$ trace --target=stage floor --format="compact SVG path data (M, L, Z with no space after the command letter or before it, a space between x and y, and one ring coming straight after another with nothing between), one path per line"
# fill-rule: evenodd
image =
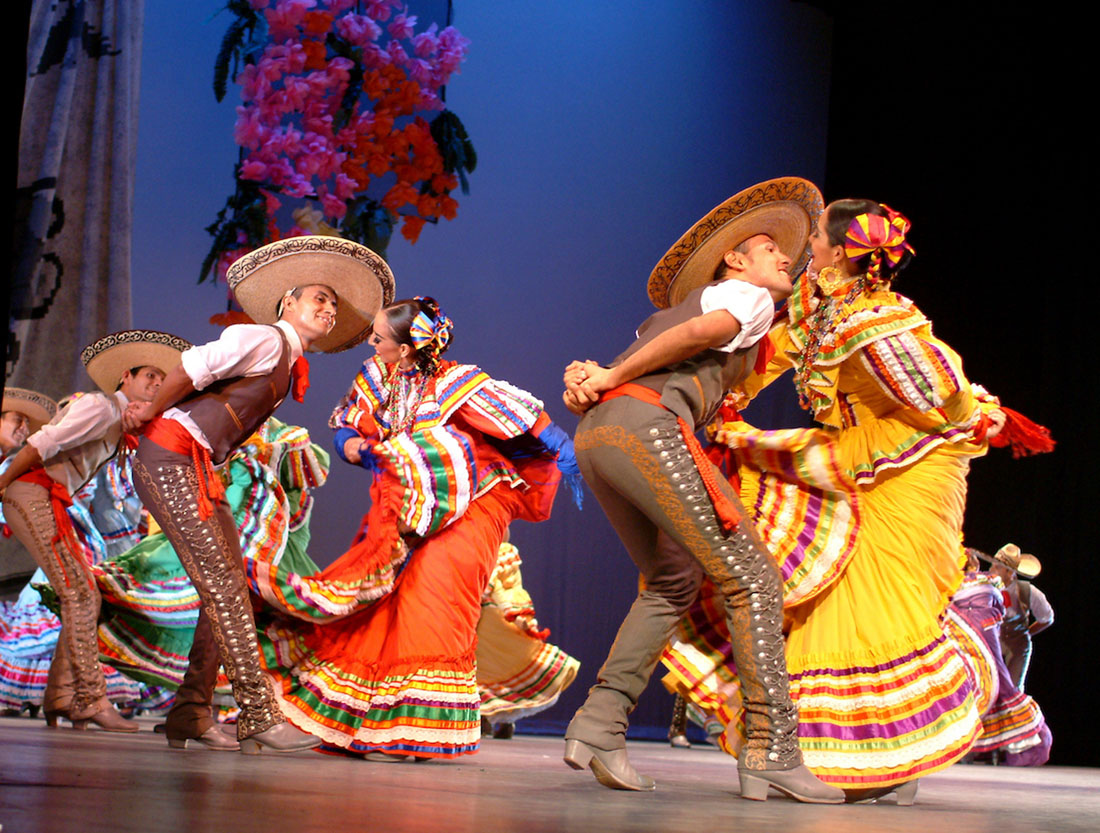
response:
M42 719L0 718L0 832L5 833L175 832L268 833L387 831L539 833L543 831L683 833L722 830L794 833L949 833L1037 831L1095 833L1100 829L1100 769L1042 767L1034 769L960 765L922 780L915 807L895 807L892 797L871 806L805 806L775 795L763 804L738 798L735 762L711 746L677 751L661 743L630 743L630 757L638 769L656 778L659 788L650 794L612 791L599 786L588 772L571 771L561 761L563 743L559 738L517 736L510 740L486 740L480 753L451 763L378 763L310 753L251 756L193 748L171 751L148 719L136 736L46 728Z

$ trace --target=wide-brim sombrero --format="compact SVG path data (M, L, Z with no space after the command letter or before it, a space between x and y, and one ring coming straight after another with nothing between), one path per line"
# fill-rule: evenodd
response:
M3 392L2 404L0 404L0 413L11 411L24 415L27 419L30 433L33 433L50 421L57 412L58 406L56 402L43 394L27 389L15 387L4 387Z
M310 345L313 351L334 352L348 349L366 339L376 312L394 299L394 277L387 263L372 250L353 241L333 236L300 236L270 243L242 257L232 264L227 273L228 283L242 309L256 322L269 324L276 322L279 303L292 288L323 284L335 291L338 297L336 323L331 333Z
M793 281L805 267L809 257L807 241L824 207L821 193L813 183L799 177L783 177L756 184L727 199L694 224L660 260L651 273L648 283L648 295L656 307L663 308L678 304L691 291L711 281L717 264L724 254L756 234L768 234L792 261L788 271Z
M1028 553L1023 553L1017 545L1009 543L1003 546L992 556L976 551L979 558L987 563L1001 565L1011 570L1026 579L1034 578L1042 571L1041 563L1037 557Z
M193 346L186 340L168 333L149 330L127 330L108 335L85 347L80 357L89 375L100 390L110 394L116 390L126 371L136 367L151 366L166 374L179 365L181 353Z

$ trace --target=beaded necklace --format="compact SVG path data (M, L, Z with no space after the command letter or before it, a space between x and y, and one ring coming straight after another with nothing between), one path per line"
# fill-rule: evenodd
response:
M795 385L798 393L800 407L807 411L812 410L810 381L824 341L834 333L835 318L838 310L851 304L867 287L867 275L858 275L841 300L835 293L847 282L834 267L825 267L817 277L815 294L820 293L816 310L810 320L807 338L796 362Z
M432 377L415 369L403 371L399 364L395 364L386 382L388 393L387 400L384 408L385 418L389 425L388 436L392 437L411 428L423 401L425 391Z

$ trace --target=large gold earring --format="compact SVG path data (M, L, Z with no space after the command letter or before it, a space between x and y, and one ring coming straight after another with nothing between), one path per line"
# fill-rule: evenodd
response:
M836 289L844 280L844 275L837 266L831 265L822 268L817 275L817 284L822 291L826 293L830 293Z

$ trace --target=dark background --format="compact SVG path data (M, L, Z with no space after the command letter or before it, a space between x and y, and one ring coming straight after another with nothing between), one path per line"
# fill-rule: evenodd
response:
M643 287L652 264L691 222L729 195L763 178L798 174L822 183L827 200L860 195L887 202L911 218L918 257L898 285L934 320L936 332L963 355L968 376L1054 431L1056 453L1016 462L1003 450L973 463L966 543L990 552L1010 540L1044 560L1039 585L1055 607L1056 625L1038 638L1028 689L1040 703L1054 732L1053 763L1095 766L1097 734L1085 681L1096 666L1086 623L1097 578L1092 556L1096 443L1090 420L1095 350L1091 325L1091 180L1084 166L1083 26L1054 6L1020 13L989 6L912 11L878 4L815 2L682 2L507 4L458 3L454 23L473 42L467 61L448 89L448 102L466 123L481 159L455 221L426 229L414 248L396 239L388 252L401 295L434 294L456 322L454 357L536 392L567 430L576 424L558 400L561 367L572 358L609 359L629 341L632 328L651 311ZM134 235L134 326L170 330L197 342L217 336L205 319L225 305L222 291L194 283L208 240L203 231L231 189L234 88L219 106L210 91L213 58L228 19L212 16L220 3L147 0ZM514 525L513 538L523 555L525 582L554 641L583 661L579 679L556 707L518 728L559 732L581 700L633 596L637 576L592 499L581 513L561 499L549 523ZM364 474L336 461L329 484L317 494L313 554L325 564L346 547L365 508ZM326 413L357 368L361 356L345 354L313 361L313 387L305 405L287 404L278 416L305 425L327 446ZM805 422L784 384L749 413L757 424L780 428ZM671 701L655 681L633 717L632 733L661 737ZM444 2L412 2L423 24L444 19ZM18 114L21 100L10 88L8 113Z

